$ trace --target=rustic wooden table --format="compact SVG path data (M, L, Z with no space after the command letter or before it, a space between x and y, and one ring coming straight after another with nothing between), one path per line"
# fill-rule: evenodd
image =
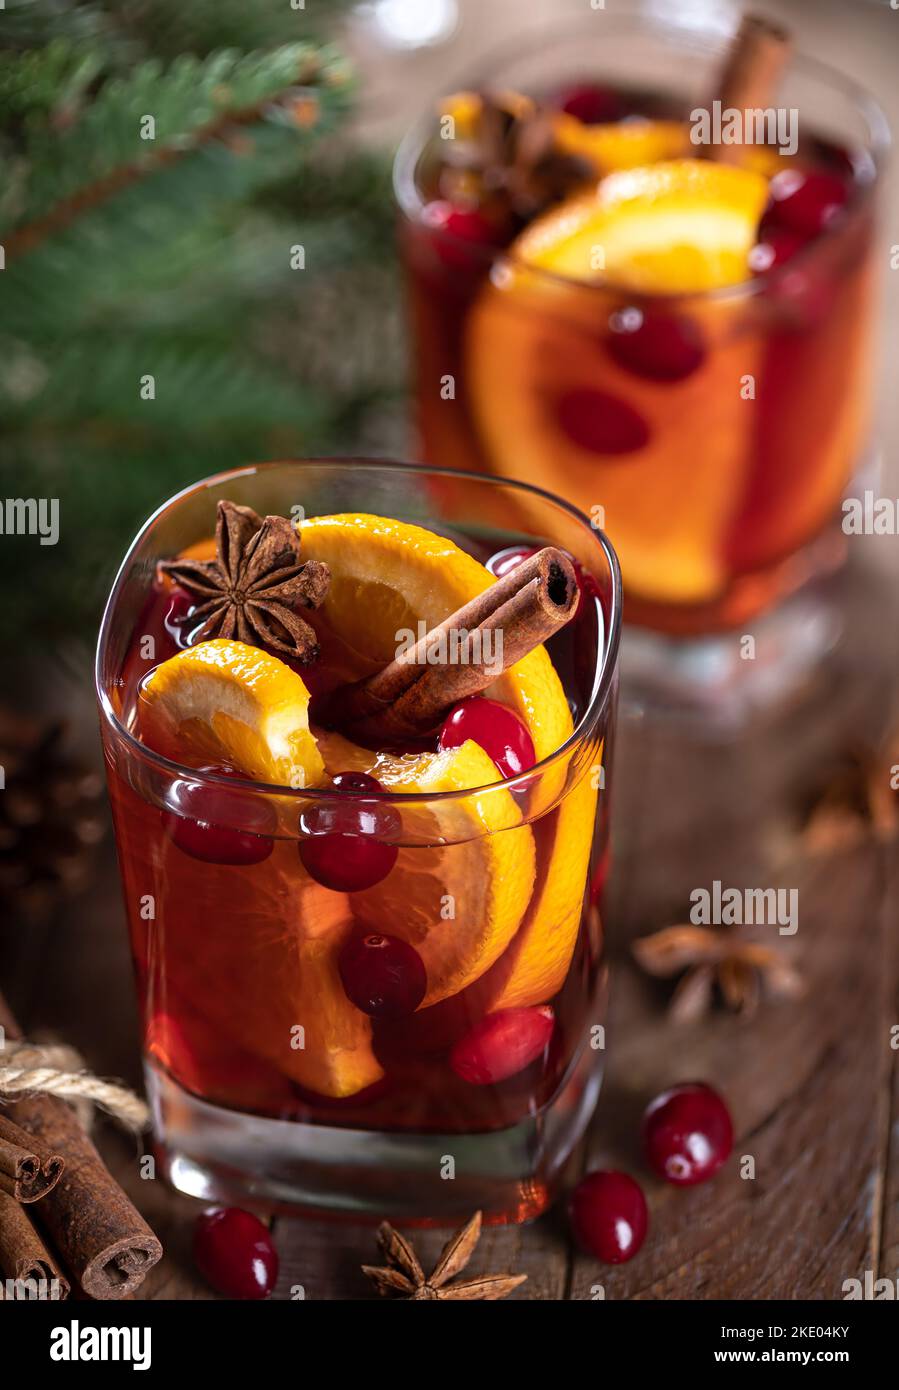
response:
M836 853L809 855L795 835L795 810L836 751L887 724L899 655L895 603L880 581L855 586L848 642L807 694L751 726L736 740L711 742L624 708L614 778L614 866L609 932L614 964L607 1075L595 1122L572 1168L615 1166L631 1170L644 1182L651 1208L651 1232L640 1257L620 1269L606 1268L574 1251L558 1208L529 1227L486 1230L473 1262L475 1270L513 1270L530 1276L515 1298L543 1299L640 1298L841 1298L844 1279L899 1275L899 1051L890 1050L891 1030L899 1020L899 845L864 837ZM668 987L641 976L630 961L628 943L636 935L685 918L690 891L716 880L730 886L798 887L800 927L794 940L809 988L801 1001L766 1005L750 1023L719 1011L690 1026L672 1024L664 1010ZM93 1070L139 1082L136 1018L112 847L92 892L0 959L8 995L23 1024L32 1034L48 1028L81 1048ZM729 1097L738 1129L735 1155L712 1184L686 1191L669 1188L645 1173L635 1139L645 1102L672 1081L707 1078ZM282 1261L277 1296L343 1300L373 1297L358 1267L375 1255L373 1228L278 1217L274 1230ZM138 1175L135 1147L104 1126L100 1144L108 1161L164 1242L166 1255L139 1295L157 1299L214 1297L192 1270L189 1254L190 1219L200 1205ZM416 1238L424 1257L435 1255L446 1233L427 1232ZM754 1158L755 1178L740 1177L742 1156Z

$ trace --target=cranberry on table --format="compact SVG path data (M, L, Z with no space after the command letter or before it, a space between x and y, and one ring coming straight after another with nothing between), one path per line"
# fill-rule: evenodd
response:
M230 1298L259 1301L269 1296L276 1282L279 1264L278 1257L267 1228L255 1215L238 1208L219 1208L204 1213L198 1217L194 1228L193 1257L198 1270L213 1288Z
M718 1093L705 1083L689 1083L674 1087L652 1102L645 1113L643 1124L644 1145L649 1164L658 1175L673 1184L685 1186L698 1184L713 1176L727 1159L733 1147L733 1127L727 1105Z
M239 788L199 782L179 781L174 784L172 794L179 811L166 814L165 823L168 836L179 849L197 860L220 865L247 866L262 862L270 856L274 847L273 833L277 827L277 816L272 806L261 797Z
M622 114L622 107L619 97L615 92L597 84L583 83L561 92L556 99L556 105L563 111L586 124L598 124L619 120Z
M820 234L849 199L849 186L846 181L835 174L821 171L804 173L790 169L777 173L771 181L770 190L772 200L770 215L782 226L803 237L809 238Z
M606 1263L617 1264L630 1260L641 1249L648 1227L648 1213L645 1198L639 1184L627 1174L612 1170L599 1170L588 1175L577 1185L570 1199L569 1212L573 1233L585 1251Z
M470 1084L483 1085L499 1083L519 1073L540 1057L549 1045L555 1025L554 1013L549 1005L526 1008L513 1008L489 1014L453 1045L450 1054L450 1065L455 1074Z
M512 710L498 702L482 696L472 696L462 701L453 708L441 728L438 742L441 750L459 747L470 738L487 752L503 777L514 777L531 769L536 764L536 755L531 735L522 720Z
M331 798L315 803L302 812L300 819L301 838L298 843L299 857L308 873L324 886L336 891L349 892L362 891L375 885L388 875L396 862L398 851L396 844L388 842L400 831L400 817L392 807L372 799L383 795L382 784L366 773L342 772L332 778L333 789L346 794L346 800Z
M338 966L345 993L352 1003L363 1012L377 1019L392 1019L405 1017L415 1012L425 996L427 979L423 961L413 946L397 937L371 933L364 936L354 936L344 946L339 957Z
M610 319L609 351L618 365L636 375L660 382L673 382L685 379L701 367L707 356L700 332L689 319L671 314L647 313L635 307L628 307L613 314Z
M649 441L650 431L642 416L626 402L606 392L590 388L579 388L565 393L557 402L557 418L562 431L570 441L584 450L607 455L626 454L642 449Z

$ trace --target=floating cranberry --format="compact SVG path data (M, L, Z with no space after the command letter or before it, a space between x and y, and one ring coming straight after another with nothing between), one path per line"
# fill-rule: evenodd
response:
M502 578L523 561L538 553L538 547L519 545L508 547L496 553L487 561L486 568L498 579Z
M510 709L497 701L481 696L473 696L465 699L455 706L445 720L439 735L439 748L446 749L459 747L469 738L486 751L503 777L514 777L529 770L536 764L536 754L531 736L523 721Z
M277 816L272 806L262 798L242 789L207 783L180 781L174 784L172 795L180 811L166 815L166 830L173 843L183 852L200 861L222 865L245 866L264 862L273 852L274 841L271 837L277 826ZM236 821L240 828L233 828Z
M690 1083L677 1086L659 1096L647 1109L643 1123L643 1138L649 1164L659 1176L674 1184L686 1186L701 1183L715 1174L729 1156L733 1146L733 1126L727 1106L718 1093L705 1083Z
M627 403L607 393L593 389L576 389L565 394L558 402L557 409L559 424L568 438L581 448L601 454L619 454L632 452L643 448L649 440L649 430L643 418Z
M792 258L806 243L806 239L787 228L765 221L760 230L760 240L750 251L748 259L750 268L754 274L761 274L777 268Z
M563 91L556 99L557 107L586 124L598 124L619 120L622 114L622 107L618 95L609 89L596 84L583 83Z
M609 351L619 366L639 376L656 381L674 382L688 377L703 364L706 354L700 333L690 320L670 314L646 313L635 307L628 307L613 314L610 319Z
M189 631L188 616L194 605L194 599L187 591L175 585L169 593L167 609L163 621L164 628L177 647L183 649L188 645Z
M341 951L338 966L345 993L352 1003L364 1013L379 1019L392 1019L406 1017L416 1011L423 999L426 991L427 979L423 961L414 947L400 938L378 934L352 937Z
M849 187L845 181L835 174L821 171L804 173L790 169L776 174L769 185L772 200L771 215L779 224L803 237L810 238L821 233L849 199Z
M392 807L374 799L384 794L381 784L367 773L345 772L334 775L332 782L335 789L346 794L346 799L332 798L315 803L300 814L300 829L303 836L298 845L300 859L309 874L324 886L342 892L362 891L375 885L388 875L395 864L398 852L397 846L389 841L399 835L400 817Z
M644 1241L648 1225L648 1212L642 1189L632 1177L620 1171L600 1170L587 1175L578 1185L571 1196L569 1208L571 1224L576 1238L586 1252L609 1264L616 1264L628 1261L638 1252Z
M550 1043L555 1024L554 1013L549 1005L527 1008L513 1008L489 1014L453 1045L449 1060L453 1070L462 1080L475 1085L486 1085L501 1082L520 1072L541 1056Z
M499 248L504 240L503 229L477 208L460 206L443 199L436 199L425 205L421 213L421 222L430 235L431 243L441 260L450 268L469 269L483 263L485 252Z
M195 1223L193 1243L194 1261L201 1274L214 1289L230 1298L259 1301L269 1296L277 1280L279 1261L268 1230L255 1215L238 1208L219 1208L200 1214Z

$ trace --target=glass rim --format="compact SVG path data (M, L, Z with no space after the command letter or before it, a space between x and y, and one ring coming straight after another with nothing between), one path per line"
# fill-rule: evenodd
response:
M120 719L103 684L103 663L108 649L116 608L137 551L152 529L166 515L176 510L186 499L230 481L285 467L348 467L355 464L457 479L502 490L507 488L533 496L570 515L597 543L607 563L611 590L608 616L604 624L604 640L597 652L593 686L587 706L564 743L525 772L476 787L431 793L385 791L376 795L356 797L352 800L410 805L455 801L503 789L522 791L576 751L587 740L609 700L616 669L621 634L623 597L621 573L617 555L604 531L594 526L585 513L564 499L537 485L461 470L354 454L264 461L244 465L207 476L177 491L158 506L140 527L125 554L109 592L100 625L94 663L94 684L102 721L129 751L174 779L242 789L269 796L286 797L299 802L347 799L346 793L334 788L296 788L222 775L181 764L145 745Z
M772 266L737 284L699 291L635 291L601 277L595 280L575 279L517 260L508 247L480 248L439 228L434 234L442 241L465 247L475 264L480 261L486 266L506 263L552 285L604 293L613 291L640 303L669 303L751 301L803 265L842 232L847 220L840 214L819 235L807 241L787 262ZM874 175L869 181L855 183L858 195L842 211L851 211L872 194L882 180L886 159L892 145L889 122L878 101L863 84L823 61L799 51L791 55L788 69L811 75L850 99L867 124ZM416 227L425 204L416 181L417 164L433 130L434 112L422 111L401 139L393 161L392 184L396 207L406 223ZM591 31L589 23L580 20L557 27L551 35L536 33L515 43L496 44L475 67L447 84L446 92L488 85L497 65L509 64L534 52L537 47L580 37ZM698 52L724 53L731 36L713 28L697 29L685 24L643 15L616 15L605 18L606 34L647 32L670 36Z

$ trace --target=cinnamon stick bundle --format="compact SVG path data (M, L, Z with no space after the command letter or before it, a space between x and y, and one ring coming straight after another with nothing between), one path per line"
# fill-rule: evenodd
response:
M95 1147L85 1133L74 1111L63 1099L38 1092L8 1105L5 1110L12 1120L47 1149L65 1154L65 1169L55 1186L40 1199L40 1218L66 1268L73 1274L86 1294L95 1299L121 1299L135 1290L162 1255L162 1245L103 1163ZM20 1030L0 993L0 1023L10 1038L21 1038Z
M422 736L438 726L449 708L462 699L481 692L505 670L559 630L573 616L579 590L571 561L558 548L545 547L420 638L415 644L374 675L334 692L328 709L329 719L335 726L372 740L400 740Z
M15 1199L4 1192L0 1192L0 1272L5 1280L33 1281L39 1286L54 1280L58 1281L56 1289L59 1299L68 1297L70 1286L42 1242L24 1209ZM5 1296L0 1286L0 1300Z
M43 1146L35 1143L30 1135L0 1113L0 1192L13 1197L20 1203L29 1203L39 1200L57 1184L65 1165L62 1156Z

